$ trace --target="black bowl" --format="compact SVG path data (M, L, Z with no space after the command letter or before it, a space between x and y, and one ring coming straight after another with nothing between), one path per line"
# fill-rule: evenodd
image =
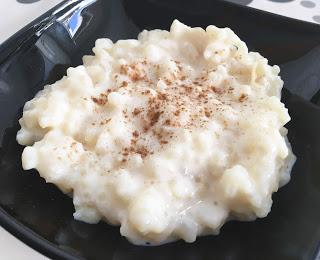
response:
M141 0L86 0L65 2L50 11L26 27L0 46L0 135L1 139L0 158L0 224L17 237L40 252L55 259L246 259L317 259L320 236L320 111L319 105L320 95L320 26L283 17L221 1L201 0L197 1ZM16 143L15 136L19 126L17 121L21 114L23 104L47 83L52 83L61 77L69 66L80 64L82 55L90 53L96 38L107 37L113 40L131 38L135 38L141 29L168 28L174 17L191 26L205 26L212 24L222 27L230 27L246 42L251 50L259 51L262 55L268 58L271 64L280 64L282 76L285 82L283 100L288 108L293 120L288 124L290 140L298 159L293 169L291 182L273 196L274 204L268 217L252 222L229 222L223 227L219 236L200 237L194 244L188 244L181 241L158 247L138 247L127 242L119 233L119 228L105 224L91 225L76 221L72 218L73 208L72 200L60 192L55 186L48 184L34 171L24 172L21 167L20 157L23 148Z

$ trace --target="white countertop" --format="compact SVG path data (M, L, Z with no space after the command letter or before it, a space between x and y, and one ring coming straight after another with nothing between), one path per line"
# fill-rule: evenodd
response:
M62 1L60 0L0 0L4 7L0 8L0 43L5 40L17 31L40 15ZM316 23L320 23L320 1L316 0L229 0L229 1L238 3L290 17ZM36 260L48 260L48 258L43 256L26 245L11 235L0 226L0 259L19 260L29 259Z

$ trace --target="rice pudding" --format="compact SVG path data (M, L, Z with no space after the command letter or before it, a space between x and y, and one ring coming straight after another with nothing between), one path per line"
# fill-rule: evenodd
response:
M21 126L17 136L18 143L26 146L22 155L22 163L24 170L35 168L45 180L56 185L65 193L72 195L75 209L74 218L89 223L96 223L103 219L113 225L120 225L120 233L135 244L148 244L157 245L179 239L193 243L199 235L218 234L222 225L229 219L250 220L267 216L272 204L272 193L289 181L291 168L295 160L286 136L288 131L283 127L290 119L288 111L280 100L283 83L279 75L279 66L268 66L268 61L256 52L248 52L246 44L229 28L220 29L210 24L206 29L189 27L175 20L169 31L160 30L142 31L136 40L120 40L115 43L108 39L98 39L93 49L94 55L83 57L83 65L67 69L67 75L55 83L44 87L33 99L25 104L23 115L19 121Z

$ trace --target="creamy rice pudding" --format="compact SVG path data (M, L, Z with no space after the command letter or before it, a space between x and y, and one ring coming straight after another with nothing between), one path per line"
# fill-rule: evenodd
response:
M270 210L272 202L271 195L289 181L291 168L295 159L286 137L288 131L283 127L290 119L289 113L280 99L283 82L279 76L279 66L268 66L268 61L256 52L248 52L246 45L228 28L221 29L211 25L205 29L189 27L175 20L169 31L159 30L141 32L137 40L120 40L114 43L107 39L98 39L93 50L95 56L84 56L82 65L75 68L69 68L65 77L40 91L33 99L25 104L23 116L20 120L21 129L17 135L17 142L26 146L21 157L24 170L35 168L45 180L58 186L63 192L72 195L75 208L74 218L90 223L97 223L102 219L114 225L120 225L120 233L134 243L158 245L181 238L188 242L194 242L199 235L218 234L222 225L229 219L248 220L266 216Z

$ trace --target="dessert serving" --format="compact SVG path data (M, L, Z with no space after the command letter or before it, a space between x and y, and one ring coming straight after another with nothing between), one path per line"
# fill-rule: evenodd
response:
M36 169L45 180L58 186L63 192L72 196L75 209L74 218L90 223L96 223L103 219L113 225L120 225L120 232L133 243L157 245L180 239L193 243L199 235L218 234L222 225L229 219L252 220L258 217L265 217L270 211L272 203L272 193L289 181L291 169L295 159L286 137L287 131L284 126L290 119L288 111L280 100L283 83L279 75L279 67L267 65L269 61L256 52L248 52L246 44L229 28L220 29L210 24L206 29L189 27L175 20L169 31L160 30L144 31L140 33L137 40L120 40L114 43L107 39L98 39L93 50L94 55L83 57L83 65L68 69L67 75L55 83L44 87L33 99L25 104L23 115L20 121L21 128L17 135L17 141L25 147L22 156L23 169Z

